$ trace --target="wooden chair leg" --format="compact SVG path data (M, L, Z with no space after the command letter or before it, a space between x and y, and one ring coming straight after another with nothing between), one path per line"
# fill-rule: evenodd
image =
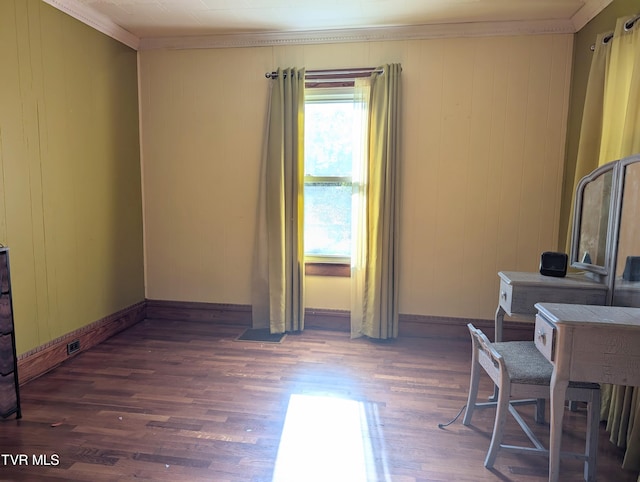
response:
M509 412L509 395L510 391L509 387L500 387L495 418L493 433L490 445L484 464L485 468L492 468L502 441L506 422Z
M474 345L474 350L472 356L471 372L470 381L470 386L467 403L465 415L463 419L463 425L467 426L471 423L471 419L476 405L480 374L480 366L477 359L477 349Z

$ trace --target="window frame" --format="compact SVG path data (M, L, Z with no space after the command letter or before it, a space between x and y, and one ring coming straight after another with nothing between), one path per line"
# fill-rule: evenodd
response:
M351 257L332 255L309 255L305 254L305 275L328 276L351 277ZM305 107L311 103L353 103L355 95L354 82L341 82L337 85L321 84L308 85L305 94ZM317 183L341 185L347 184L353 186L353 176L310 176L304 175L304 187L313 182Z

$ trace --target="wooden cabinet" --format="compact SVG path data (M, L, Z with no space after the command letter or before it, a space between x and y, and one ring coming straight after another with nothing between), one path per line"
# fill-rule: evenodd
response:
M17 362L13 316L13 310L9 260L9 249L5 247L0 247L0 417L5 418L15 413L17 418L21 418Z

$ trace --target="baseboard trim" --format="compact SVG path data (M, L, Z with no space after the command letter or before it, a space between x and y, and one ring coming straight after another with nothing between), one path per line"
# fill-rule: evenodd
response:
M220 324L252 327L252 305L226 304L199 302L188 302L164 300L155 300L147 299L147 319L154 319L182 321L213 322ZM347 310L314 309L306 308L305 313L305 328L324 329L339 331L349 331L349 322L350 316Z
M246 327L251 327L251 305L243 305L155 300L147 300L147 318L152 319L160 319L209 322ZM494 320L407 314L400 314L399 323L399 336L406 337L435 338L470 338L466 323L472 323L486 333L489 338L493 340L494 330ZM346 332L350 332L350 311L340 310L306 308L305 313L305 328ZM533 339L533 324L504 320L503 340L512 340Z
M472 323L475 327L480 329L493 341L496 326L494 320L435 316L409 314L400 314L399 321L399 336L421 338L439 338L470 339L469 331L467 327L467 323ZM503 341L533 339L534 327L533 323L527 323L504 320L503 325Z
M305 311L305 328L310 329L329 330L331 331L350 332L350 312L345 310L319 309L307 308Z
M147 299L147 319L155 319L185 321L212 322L229 325L238 325L250 328L251 324L252 310L251 305L229 304L198 302L190 302L163 300L155 300Z
M142 301L110 315L29 351L18 356L18 372L20 385L26 383L46 373L64 361L104 341L110 337L146 318L146 302ZM80 349L71 355L67 354L67 344L76 340L80 340Z

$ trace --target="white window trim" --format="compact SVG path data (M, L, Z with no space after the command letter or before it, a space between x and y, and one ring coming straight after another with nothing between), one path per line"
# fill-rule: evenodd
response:
M354 102L355 94L353 87L341 87L319 88L306 89L305 94L305 105L311 103L350 103ZM350 256L326 255L305 255L305 263L309 263L350 265L352 260ZM318 182L334 184L353 184L353 177L327 176L305 176L304 181L305 185L309 182Z

